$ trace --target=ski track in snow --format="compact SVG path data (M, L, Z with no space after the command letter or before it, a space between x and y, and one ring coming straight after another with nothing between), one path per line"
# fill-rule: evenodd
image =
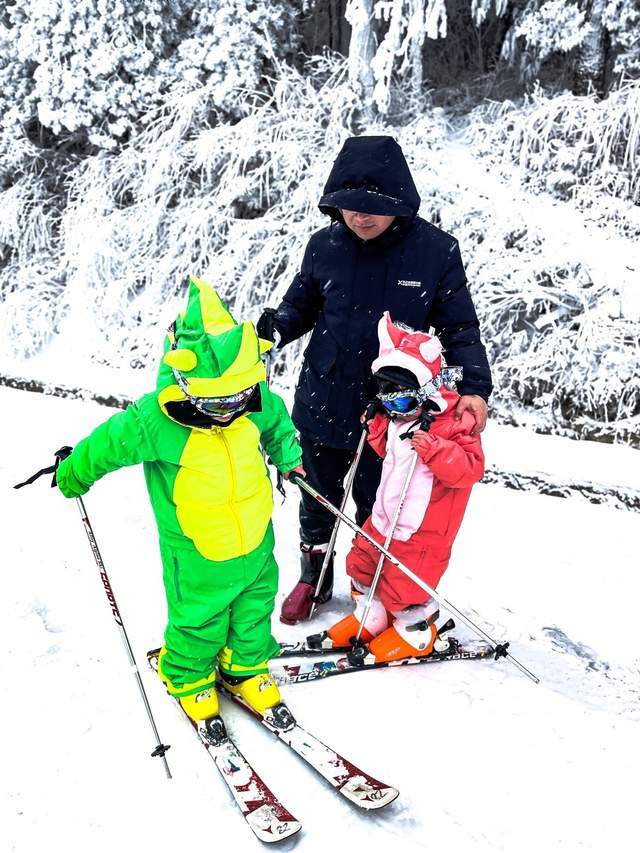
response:
M343 801L267 730L224 701L229 733L269 786L303 824L303 832L279 847L304 853L360 847L371 853L452 849L458 851L635 851L635 778L638 766L640 701L637 614L640 586L637 570L638 514L483 484L475 488L441 592L498 641L510 640L512 652L542 680L535 686L507 662L466 662L363 673L282 689L300 724L372 775L400 790L400 798L381 813L365 814ZM229 845L241 853L263 849L241 819L212 762L146 665L145 651L160 644L166 615L156 532L140 467L110 474L91 491L85 502L143 677L175 779L166 781L160 762L148 756L155 745L76 508L49 487L48 478L16 492L10 486L49 463L54 448L76 441L110 413L98 405L0 388L5 411L2 470L5 531L4 588L0 601L2 644L3 769L0 802L3 850L19 853L127 849L140 837L154 853ZM289 488L285 505L276 493L275 527L282 578L276 608L297 576L298 545L295 490ZM277 637L290 641L325 627L349 610L348 586L339 565L351 538L344 529L338 539L338 579L335 598L305 626L290 628L273 622ZM527 434L522 430L522 454L527 455Z

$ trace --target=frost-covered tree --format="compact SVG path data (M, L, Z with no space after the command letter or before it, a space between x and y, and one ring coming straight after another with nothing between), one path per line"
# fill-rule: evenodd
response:
M370 118L373 105L375 80L371 64L375 54L375 38L373 26L374 0L348 0L345 12L345 17L351 28L351 33L349 47L349 79L354 90L360 94L362 102L362 113L365 118Z
M611 41L611 52L613 59L613 73L616 77L627 76L640 77L640 0L609 0L603 12L603 21Z
M6 10L0 29L0 47L5 61L0 72L0 98L1 132L16 137L25 125L38 126L57 138L72 136L85 138L95 148L113 148L128 137L148 111L160 105L167 91L181 87L187 91L213 78L212 107L228 114L242 113L244 100L238 97L238 89L256 90L265 67L265 59L274 54L273 42L285 42L284 25L290 14L285 3L273 1L258 3L237 0L78 0L15 0Z
M445 0L378 0L375 7L376 17L385 24L386 31L382 38L373 61L373 67L376 79L375 100L380 112L385 113L389 106L391 85L394 74L407 80L411 94L420 96L422 87L423 47L425 39L435 39L447 37L447 20Z
M505 6L513 8L513 22L505 45L504 58L510 61L517 61L530 80L536 78L543 63L553 57L565 56L568 73L567 77L575 94L584 94L592 90L602 95L615 83L625 76L637 76L640 71L640 0L521 0Z
M576 95L587 94L592 88L600 94L604 94L608 50L610 41L604 21L604 12L607 5L607 0L590 0L585 10L586 32L578 49L576 60L573 71L573 90Z
M640 73L640 0L446 0L349 0L346 14L353 27L350 58L367 101L372 100L379 114L388 114L394 81L400 93L414 97L422 95L425 59L439 42L438 56L446 58L445 66L463 76L475 70L478 75L490 70L499 62L518 69L521 82L533 85L539 78L544 67L553 69L552 77L565 84L570 83L576 95L593 90L603 95L620 76ZM452 62L448 54L449 43L456 60Z

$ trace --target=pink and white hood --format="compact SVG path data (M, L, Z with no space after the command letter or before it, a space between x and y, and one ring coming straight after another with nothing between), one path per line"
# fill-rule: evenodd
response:
M414 373L421 387L437 377L442 368L442 346L438 338L422 332L409 330L393 323L388 311L382 315L378 325L378 335L380 346L379 356L373 362L371 368L374 374L385 367L402 367ZM437 405L442 413L459 397L457 393L452 393L443 387L428 395Z

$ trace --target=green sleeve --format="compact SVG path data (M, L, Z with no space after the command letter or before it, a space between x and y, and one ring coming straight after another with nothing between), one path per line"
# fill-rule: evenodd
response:
M265 384L261 383L260 387L261 391L262 411L249 414L250 419L259 427L261 434L261 445L279 470L284 473L301 464L302 454L300 446L297 441L296 430L287 410L284 402L280 396L269 390Z
M134 403L125 410L114 415L78 443L68 458L62 461L56 472L56 482L62 494L69 498L76 497L85 494L94 483L106 474L119 468L136 464L143 461L152 461L157 458L154 449L145 429L138 406Z

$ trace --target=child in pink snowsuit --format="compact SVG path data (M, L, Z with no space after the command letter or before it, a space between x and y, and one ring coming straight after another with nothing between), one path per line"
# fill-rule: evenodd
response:
M419 457L389 546L391 553L434 589L448 566L452 545L460 526L473 484L483 478L484 458L479 435L471 435L476 420L467 412L457 421L454 414L459 395L445 386L447 368L443 371L439 339L395 325L386 311L378 326L380 353L371 366L379 387L379 399L388 412L376 414L370 423L368 441L376 452L385 459L372 513L362 528L379 543L385 544L414 453ZM374 599L361 635L378 661L431 654L436 636L437 602L392 564L385 560ZM327 631L335 645L345 645L356 634L364 611L364 603L381 554L362 537L357 535L347 559L347 572L352 579L352 591L356 604L356 611ZM420 428L420 416L425 407L436 417L427 432Z

